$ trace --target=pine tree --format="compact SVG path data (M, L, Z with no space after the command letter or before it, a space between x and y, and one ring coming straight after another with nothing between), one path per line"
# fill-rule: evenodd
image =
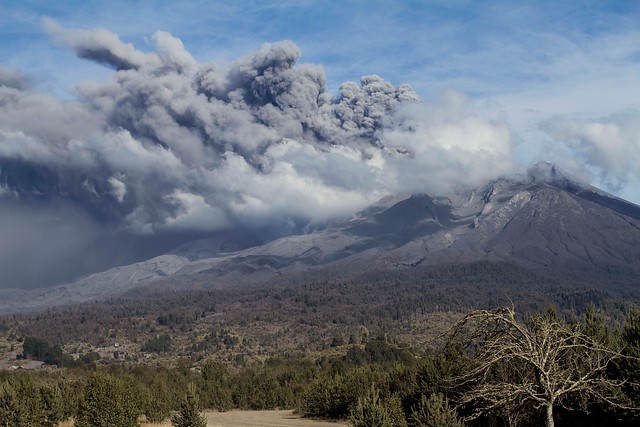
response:
M378 390L372 385L367 395L363 398L359 398L356 407L352 409L349 419L352 427L395 427L392 417L387 407L380 400Z
M206 419L200 412L199 403L199 399L196 393L195 385L191 382L187 388L187 392L178 413L171 417L171 422L174 427L206 427Z
M143 412L148 422L155 423L159 423L169 418L172 412L172 403L173 401L172 394L165 378L161 376L157 376L157 378L154 378L152 383L141 389L141 395L143 402Z
M22 417L23 411L17 395L12 385L7 382L0 384L0 427L11 427L19 424Z
M228 375L224 366L221 362L213 360L208 360L202 368L203 390L205 394L203 403L209 408L224 412L230 409L232 405L232 399Z
M394 394L383 402L387 409L394 426L395 427L408 427L408 424L406 420L404 411L402 407L402 403L399 397Z
M123 380L114 376L97 372L90 378L85 390L85 395L80 404L75 422L75 427L137 427L139 412L135 404L136 400Z
M40 399L43 413L40 419L40 422L43 427L57 427L60 422L64 420L64 404L61 391L57 385L58 384L42 384L39 389L40 393Z
M417 406L412 409L410 421L411 427L464 427L463 422L459 419L455 410L450 407L447 399L440 393L433 393L428 399L424 394Z

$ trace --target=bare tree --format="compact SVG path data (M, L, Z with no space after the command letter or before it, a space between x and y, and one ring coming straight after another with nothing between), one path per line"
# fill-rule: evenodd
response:
M607 378L606 371L611 362L623 357L621 353L584 333L580 325L569 325L559 319L551 312L531 317L521 321L517 319L513 308L501 308L491 311L474 311L463 318L456 324L455 335L464 337L474 351L473 358L475 362L470 371L456 379L466 390L462 404L469 404L473 409L469 419L476 418L485 413L503 411L527 411L531 409L544 410L546 427L554 427L554 407L568 404L571 398L584 402L602 402L627 408L621 388L625 381Z

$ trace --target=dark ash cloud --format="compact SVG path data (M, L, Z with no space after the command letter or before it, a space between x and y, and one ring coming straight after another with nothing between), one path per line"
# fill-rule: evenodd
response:
M106 30L102 29L91 30L69 29L64 28L55 21L45 17L42 21L42 28L58 43L72 48L80 58L88 59L114 68L118 70L136 69L148 62L156 62L158 58L154 55L148 55L136 50L133 45L122 42L117 35Z
M257 240L304 230L330 219L347 216L390 193L401 191L441 192L452 186L469 185L512 171L514 165L509 128L469 113L464 97L451 91L434 104L424 103L408 85L395 86L376 75L364 76L359 83L346 81L335 96L327 92L324 70L319 65L299 64L300 50L291 40L269 44L225 67L212 63L198 64L178 39L162 31L152 36L156 52L143 53L108 31L67 29L47 18L42 25L55 41L73 49L79 57L103 64L116 70L106 82L84 82L77 86L78 100L62 101L32 90L20 73L0 67L0 201L19 207L39 203L51 216L82 217L83 239L69 238L68 258L88 266L67 272L55 280L62 281L91 270L80 254L93 242L112 239L111 248L126 248L133 235L159 244L157 250L199 236L251 229ZM20 274L4 275L0 287L46 284L46 268L36 278L20 280ZM111 259L114 264L150 256L146 249ZM4 221L12 221L19 209L0 209ZM47 222L40 234L67 228ZM5 250L20 236L6 235L1 244ZM0 258L0 271L7 271L9 257ZM32 235L24 245L37 247L37 238ZM63 235L53 234L48 240L64 240ZM55 248L42 249L42 259ZM32 220L19 222L23 228Z

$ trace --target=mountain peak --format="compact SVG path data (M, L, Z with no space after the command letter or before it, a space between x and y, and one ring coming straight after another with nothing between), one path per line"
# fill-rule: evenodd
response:
M528 169L527 173L532 182L541 182L553 184L566 183L572 181L558 169L556 165L545 161L542 161L535 164Z

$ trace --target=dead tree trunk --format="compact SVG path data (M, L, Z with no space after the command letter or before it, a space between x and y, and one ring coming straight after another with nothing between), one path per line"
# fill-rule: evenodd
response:
M553 410L553 404L554 403L550 402L546 405L546 409L545 426L548 427L554 427Z

